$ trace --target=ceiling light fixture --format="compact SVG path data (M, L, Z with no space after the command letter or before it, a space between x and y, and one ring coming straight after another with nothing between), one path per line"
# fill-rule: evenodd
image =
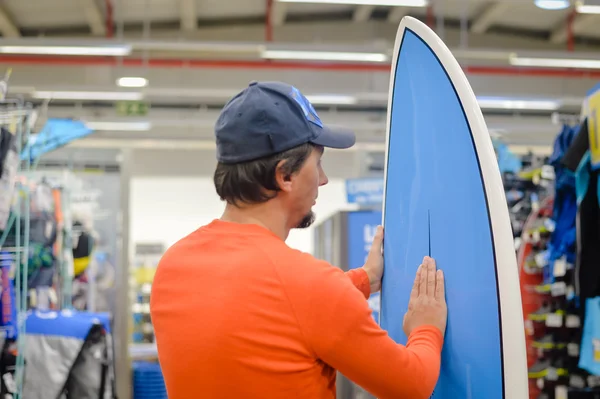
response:
M122 77L117 80L117 85L121 87L138 88L145 87L148 85L148 81L146 78L140 77Z
M576 4L576 10L578 13L587 14L600 14L600 4L596 5L590 5L584 4L584 2L579 0Z
M93 121L91 122L84 122L86 126L90 129L97 131L148 131L152 128L152 124L146 121L128 122L115 122Z
M538 7L542 9L549 10L562 10L567 8L571 5L569 0L534 0L534 4Z
M494 109L517 110L537 110L544 111L557 110L560 106L560 102L554 100L532 99L518 99L508 98L486 97L478 97L477 99L479 106L483 109Z
M8 54L53 55L86 56L125 56L131 54L131 46L126 45L110 46L28 46L7 45L3 46L0 46L0 53Z
M428 0L277 0L280 2L302 3L335 4L367 5L380 6L396 6L419 7L424 7L428 5Z
M510 57L510 64L514 66L542 67L559 68L596 69L600 69L600 59L573 59L551 58L541 58L519 57L515 55Z
M384 62L388 61L388 55L381 53L346 52L313 51L276 50L265 50L261 53L262 58L269 59L305 60L322 61L342 61L365 62Z
M357 103L357 99L353 96L339 95L307 95L306 98L314 105L351 105Z
M139 92L95 92L73 91L37 91L33 93L33 98L55 100L77 100L100 101L138 101L143 99L143 94Z

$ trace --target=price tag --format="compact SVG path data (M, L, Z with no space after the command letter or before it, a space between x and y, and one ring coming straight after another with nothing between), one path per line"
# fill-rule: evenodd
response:
M557 369L553 367L549 367L547 370L547 375L545 376L546 380L550 381L554 381L558 380L558 374Z
M51 235L53 231L53 224L49 221L46 222L45 231L45 238L50 239Z
M536 380L536 386L539 388L537 389L543 390L544 388L544 379L542 378L540 378Z
M544 225L549 232L554 232L555 228L555 223L551 218L550 220L549 218L544 221Z
M567 346L567 351L569 356L574 357L578 357L579 355L579 345L575 343L569 343Z
M589 387L592 388L594 388L600 385L600 377L596 376L590 375L587 379Z
M541 238L540 234L538 230L535 230L532 235L532 240L534 243L538 243L539 242Z
M534 259L535 259L535 263L536 263L538 267L544 267L547 265L546 254L545 252L540 252L542 253L537 254ZM561 277L559 276L558 276L555 274L556 277Z
M514 246L516 251L518 251L520 248L522 244L522 239L519 237L518 237L514 239Z
M565 324L567 328L579 328L580 326L581 325L579 316L575 315L569 315L566 317Z
M554 168L550 165L543 165L541 169L541 177L544 179L553 180L555 179L555 175Z
M567 295L566 293L567 300L572 300L575 296L575 290L573 286L571 285L570 284L567 288Z
M586 383L582 376L576 375L571 375L569 379L569 385L576 388L581 388L579 389L585 388L585 385Z
M534 326L532 321L530 320L526 320L525 323L525 331L527 335L532 336L534 335Z
M566 386L556 386L555 389L555 399L568 399L568 391Z
M565 259L564 257L554 261L553 273L555 277L561 277L565 276L567 268L567 264Z
M600 168L600 99L600 86L595 92L588 97L588 103L589 113L587 122L588 126L589 142L591 158L591 165L593 170L596 170Z
M551 294L553 297L564 296L566 295L567 287L565 282L558 282L551 285Z
M600 362L600 340L596 339L594 339L592 340L593 350L593 356L594 362Z
M546 322L546 326L548 327L552 327L557 328L562 327L563 320L563 316L561 314L551 313L547 315Z

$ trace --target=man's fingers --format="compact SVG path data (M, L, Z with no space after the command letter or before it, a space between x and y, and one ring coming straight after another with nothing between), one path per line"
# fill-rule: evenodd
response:
M422 265L418 267L416 274L415 280L411 291L410 300L415 300L419 295L419 284L422 271Z
M383 228L382 226L378 226L371 247L371 252L375 252L377 254L381 254L382 249L383 235Z
M436 281L436 276L435 265L434 261L430 258L426 258L427 276L427 295L432 297L435 295Z
M442 270L438 270L436 276L436 284L435 299L439 301L445 301L445 284L444 275Z
M419 288L419 296L425 296L427 293L427 267L426 263L422 263L420 267Z

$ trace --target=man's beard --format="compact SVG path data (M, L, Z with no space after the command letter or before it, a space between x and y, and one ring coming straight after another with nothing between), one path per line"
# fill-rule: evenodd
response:
M315 215L313 211L310 211L296 226L295 228L300 229L304 229L309 227L314 223L315 219Z

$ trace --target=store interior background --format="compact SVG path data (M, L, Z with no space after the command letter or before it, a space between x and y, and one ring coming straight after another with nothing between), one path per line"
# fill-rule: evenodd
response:
M577 122L586 93L600 82L600 2L586 1L587 10L574 3L561 10L542 9L531 0L433 0L424 6L387 6L375 1L347 1L329 5L327 1L233 0L5 0L0 3L0 73L12 67L7 97L21 97L44 110L37 125L41 127L47 118L74 118L86 122L95 132L41 157L37 171L71 171L79 175L105 175L114 180L103 189L117 200L115 235L126 250L118 254L115 311L116 374L127 375L131 359L121 349L128 347L130 338L131 299L128 283L138 247L166 246L220 215L224 206L214 191L212 176L216 162L213 129L219 111L228 99L253 81L276 80L294 84L311 100L325 123L351 128L357 132L357 145L348 151L327 151L323 163L330 183L321 189L316 207L317 224L339 211L358 209L359 205L347 202L346 179L383 176L387 104L390 76L390 57L400 19L408 14L429 24L445 42L462 65L479 100L491 134L520 156L529 152L541 157L550 155L565 118ZM288 245L314 254L314 228L291 232ZM108 45L128 50L126 55L90 55L90 49L101 49ZM147 79L146 87L119 87L118 78L139 77ZM126 378L116 378L120 398L131 398L131 382ZM77 55L63 55L55 47L80 46L88 49ZM10 46L38 46L33 54L4 49ZM125 112L118 106L125 101L135 105Z

